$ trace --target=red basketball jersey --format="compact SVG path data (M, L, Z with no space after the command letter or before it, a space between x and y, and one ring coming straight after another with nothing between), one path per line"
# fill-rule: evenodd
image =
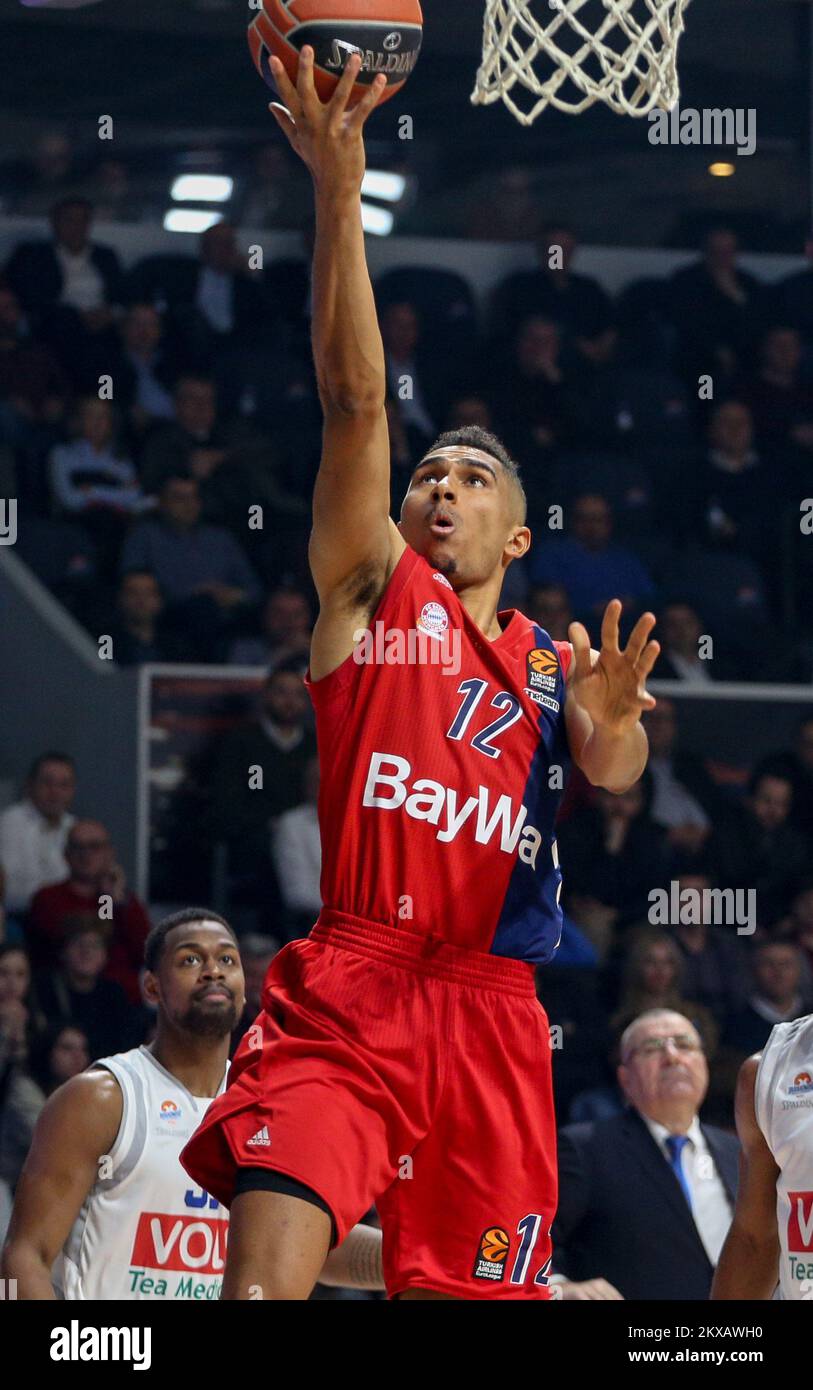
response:
M540 963L551 959L561 936L560 874L553 828L569 758L564 721L565 680L572 651L514 609L500 613L502 635L490 642L469 616L446 578L408 546L396 567L369 628L341 667L317 682L305 677L315 710L321 769L319 807L322 847L322 896L324 907L367 920L433 936L470 949Z

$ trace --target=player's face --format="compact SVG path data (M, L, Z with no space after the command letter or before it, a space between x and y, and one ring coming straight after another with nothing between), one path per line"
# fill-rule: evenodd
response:
M465 446L452 446L428 455L416 469L402 507L399 528L405 540L451 581L456 589L488 578L506 563L503 557L518 558L530 545L530 533L518 518L518 504L515 487L500 461L478 449Z
M203 920L177 926L167 937L158 970L145 976L145 994L178 1030L200 1037L222 1038L232 1032L245 1007L245 981L238 947L230 933L219 923Z

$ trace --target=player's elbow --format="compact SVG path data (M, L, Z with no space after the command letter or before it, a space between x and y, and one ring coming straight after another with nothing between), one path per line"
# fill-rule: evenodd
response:
M352 382L344 381L322 386L320 393L323 409L326 415L330 413L353 419L368 419L378 417L384 409L386 396L383 385L365 383L361 381Z

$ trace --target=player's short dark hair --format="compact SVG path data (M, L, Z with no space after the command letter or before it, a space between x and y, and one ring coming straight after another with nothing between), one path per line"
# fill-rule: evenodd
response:
M76 766L74 759L69 755L63 752L55 750L49 750L37 756L31 764L28 773L28 780L33 781L47 762L56 762L69 766L75 774Z
M203 921L214 921L226 928L237 944L236 933L225 917L215 911L205 907L189 907L177 911L162 919L149 933L144 948L144 964L146 969L152 972L157 970L161 961L167 936L174 928L185 924Z
M424 457L428 457L440 449L467 445L489 454L500 462L520 494L522 503L522 518L523 524L527 513L527 501L519 466L497 436L477 425L466 425L443 433L435 441Z

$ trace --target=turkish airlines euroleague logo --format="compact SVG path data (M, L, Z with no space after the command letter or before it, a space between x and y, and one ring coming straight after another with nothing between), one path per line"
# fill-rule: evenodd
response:
M192 1216L145 1212L140 1215L132 1249L131 1264L146 1268L207 1274L222 1274L225 1263L228 1221Z
M788 1225L788 1251L809 1253L813 1252L813 1192L788 1192L790 1207Z

